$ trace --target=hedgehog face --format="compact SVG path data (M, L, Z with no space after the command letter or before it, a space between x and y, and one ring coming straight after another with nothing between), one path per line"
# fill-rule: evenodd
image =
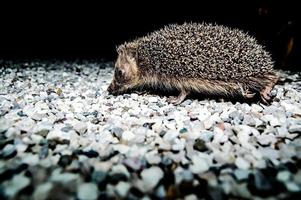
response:
M129 52L125 50L117 52L119 53L117 60L115 64L115 69L113 79L111 83L108 88L108 92L111 94L116 95L121 94L134 87L137 85L138 75L138 71L136 59L132 54L129 54Z

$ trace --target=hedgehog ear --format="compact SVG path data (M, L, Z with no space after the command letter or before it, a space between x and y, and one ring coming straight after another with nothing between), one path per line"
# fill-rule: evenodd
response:
M138 53L136 49L134 48L128 48L126 54L131 58L135 60L137 60L138 56Z

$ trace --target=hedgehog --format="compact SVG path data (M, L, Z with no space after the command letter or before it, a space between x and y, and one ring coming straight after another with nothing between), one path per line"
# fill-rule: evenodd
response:
M170 24L156 31L150 33L145 36L124 43L117 47L118 58L116 59L113 79L107 90L110 94L117 95L143 88L156 90L171 91L176 91L180 94L178 96L169 98L169 102L177 105L183 102L189 94L194 93L217 96L222 98L226 97L235 99L239 97L245 100L253 100L255 97L260 98L263 103L267 104L271 102L271 91L277 82L279 76L273 69L274 64L270 55L263 46L258 43L255 38L238 29L215 24L199 23L185 23L183 24Z

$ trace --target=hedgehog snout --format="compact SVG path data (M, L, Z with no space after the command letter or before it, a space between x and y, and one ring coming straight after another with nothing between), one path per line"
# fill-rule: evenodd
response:
M124 88L123 90L123 85L120 84L114 80L113 80L109 86L108 85L107 91L110 93L108 94L117 95L123 92Z
M109 93L110 94L114 95L118 92L116 92L115 84L113 82L108 86L107 90Z

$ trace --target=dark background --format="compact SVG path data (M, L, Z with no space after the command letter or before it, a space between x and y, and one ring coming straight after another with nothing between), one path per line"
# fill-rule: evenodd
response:
M125 41L136 38L170 23L197 22L208 22L221 24L242 29L248 32L259 40L273 56L276 68L280 68L300 71L300 36L297 28L300 24L297 17L298 7L296 1L208 1L172 1L162 4L163 1L149 1L133 2L111 1L97 4L87 3L82 4L73 2L69 4L49 3L16 4L7 6L1 6L0 31L0 59L18 60L23 59L95 59L114 60L116 56L115 47Z

